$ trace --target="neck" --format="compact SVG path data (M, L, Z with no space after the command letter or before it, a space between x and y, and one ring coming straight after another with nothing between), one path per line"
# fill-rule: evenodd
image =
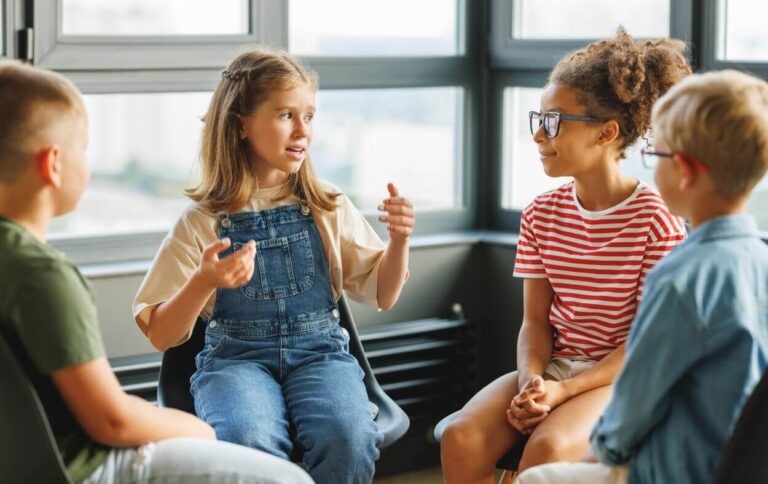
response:
M12 191L8 192L0 188L0 215L13 221L28 230L35 238L44 243L46 240L46 235L50 219L52 214L40 197L30 196L28 191L24 196L18 191Z
M692 198L687 212L684 216L693 229L710 220L719 217L731 215L741 214L746 212L747 198L743 197L735 200L728 200L718 196L710 194L706 196L700 196Z
M622 173L614 162L610 165L616 169L601 170L574 176L576 191L579 201L586 210L593 211L599 211L608 209L627 199L637 187L637 180Z

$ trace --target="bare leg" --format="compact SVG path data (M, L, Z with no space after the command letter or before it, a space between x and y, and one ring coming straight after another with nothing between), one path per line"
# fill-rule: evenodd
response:
M591 430L601 415L611 396L611 386L604 386L581 394L563 403L553 410L534 430L527 443L519 465L518 472L522 473L527 468L542 464L561 461L575 462L581 458L589 446L589 437Z
M523 437L508 424L506 415L506 411L512 399L518 392L517 372L512 372L496 379L475 395L464 407L453 422L446 427L441 437L441 458L444 481L448 484L456 483L467 484L494 483L495 463Z

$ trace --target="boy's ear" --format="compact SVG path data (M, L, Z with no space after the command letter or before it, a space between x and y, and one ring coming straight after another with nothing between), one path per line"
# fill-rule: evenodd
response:
M697 173L691 164L676 154L672 156L679 174L679 189L683 190L691 188L695 181Z
M57 189L62 187L62 177L61 154L59 146L54 144L54 145L47 147L39 152L36 157L36 164L41 178L46 185L50 185Z
M612 142L618 138L620 131L618 123L614 120L610 120L605 123L600 131L598 139L601 144L608 144Z

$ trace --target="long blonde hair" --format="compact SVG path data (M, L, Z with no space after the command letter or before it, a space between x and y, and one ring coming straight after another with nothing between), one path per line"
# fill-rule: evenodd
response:
M272 91L290 89L302 84L318 89L317 75L287 53L262 49L252 49L237 56L224 71L211 100L209 108L203 119L204 124L201 143L200 158L202 169L202 180L196 188L185 189L185 194L197 202L205 202L211 210L238 211L249 201L258 184L246 151L247 141L240 138L240 117L253 113ZM341 194L324 192L307 153L305 160L297 173L288 174L287 186L288 190L281 193L282 199L292 193L316 209L332 211L336 208L335 199Z

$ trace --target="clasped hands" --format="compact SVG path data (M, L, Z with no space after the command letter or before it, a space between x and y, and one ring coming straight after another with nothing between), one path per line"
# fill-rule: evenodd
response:
M569 398L564 383L551 380L546 380L538 375L533 375L520 387L520 391L512 400L509 407L506 411L508 422L514 429L524 435L530 435L538 424L546 418L553 409Z

